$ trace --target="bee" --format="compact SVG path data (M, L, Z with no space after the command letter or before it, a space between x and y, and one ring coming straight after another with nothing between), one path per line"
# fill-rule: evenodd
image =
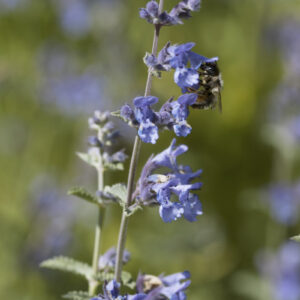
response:
M218 67L217 62L206 62L202 63L198 70L199 76L199 89L188 88L188 93L196 93L198 96L196 103L193 104L192 107L198 109L212 109L218 106L219 111L222 112L221 91L223 86L223 82L220 71Z

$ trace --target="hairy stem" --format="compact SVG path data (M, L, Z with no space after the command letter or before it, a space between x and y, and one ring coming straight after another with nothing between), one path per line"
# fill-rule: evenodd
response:
M131 159L128 177L127 190L127 199L126 204L123 211L119 233L118 241L116 262L115 271L115 279L117 282L121 282L122 264L122 260L126 242L127 232L129 218L126 213L126 209L130 206L132 199L133 188L136 170L137 165L138 161L139 152L141 145L141 141L137 135L135 139ZM160 30L160 25L155 25L154 35L152 49L152 54L156 56L157 52L158 42ZM146 84L144 96L149 96L151 91L152 77L151 70L149 68ZM163 8L163 4L164 0L160 0L159 7L159 11L162 12Z
M105 212L103 207L99 207L98 210L98 215L97 222L95 230L95 234L94 247L93 254L92 267L94 275L96 275L98 271L98 264L100 253L100 246L102 229L103 225L104 213ZM102 192L104 185L104 172L103 168L101 154L99 150L99 165L97 169L98 177L98 190ZM97 280L91 279L89 282L89 295L91 296L95 295L97 287L98 287L99 283Z

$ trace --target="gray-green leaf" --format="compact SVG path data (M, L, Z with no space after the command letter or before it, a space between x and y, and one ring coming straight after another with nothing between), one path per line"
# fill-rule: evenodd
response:
M123 271L122 272L121 276L122 284L122 285L126 286L132 289L136 286L135 282L132 278L132 276L129 272ZM98 272L96 276L93 278L100 282L110 281L110 280L114 279L114 273L103 271L105 272Z
M104 168L112 171L120 171L124 170L124 166L123 163L106 163L105 161L104 166Z
M76 153L80 159L84 160L83 161L96 168L98 168L100 162L99 153L98 153L95 151L89 151L88 153L84 153L78 152Z
M93 275L93 271L91 267L87 264L73 259L68 257L60 256L58 256L44 261L39 265L42 267L64 271L79 275L84 277L88 280L90 280L91 279Z
M295 236L291 237L291 239L297 242L300 242L300 235Z
M85 188L81 187L73 187L68 191L68 195L73 195L86 201L97 205L101 205L101 203L97 198L97 197L92 194L93 193L88 192Z
M104 188L104 192L108 193L119 199L122 202L120 203L125 203L127 198L127 189L125 185L119 183L112 186L107 186Z

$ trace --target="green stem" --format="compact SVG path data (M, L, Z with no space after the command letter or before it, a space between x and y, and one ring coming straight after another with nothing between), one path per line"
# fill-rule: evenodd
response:
M127 199L126 204L123 210L118 239L117 253L115 271L115 279L117 282L121 282L121 276L123 264L122 263L123 253L124 253L127 235L127 231L129 218L126 213L126 209L130 206L132 199L133 187L138 160L140 147L141 147L141 141L137 135L135 139L131 159L128 177L127 190ZM155 28L152 49L152 54L156 56L157 54L158 41L160 30L160 26L156 24ZM148 75L145 90L144 96L149 96L151 91L152 77L151 70L148 70ZM162 12L164 0L160 0L159 7L159 11Z
M95 230L95 235L94 244L93 257L92 264L93 274L96 275L98 271L98 264L100 253L100 246L103 223L104 215L105 211L103 207L99 206L98 211L98 215L97 222ZM98 177L98 190L102 192L104 185L104 173L101 154L99 149L99 165L97 169ZM89 295L91 296L95 295L97 287L98 287L99 283L97 280L93 279L92 278L89 282Z

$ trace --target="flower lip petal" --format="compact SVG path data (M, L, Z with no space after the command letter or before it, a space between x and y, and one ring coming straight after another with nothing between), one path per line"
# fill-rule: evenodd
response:
M185 136L189 135L192 129L190 125L185 121L181 121L176 124L174 125L173 126L174 131L177 136L181 136L185 137Z
M158 98L153 96L142 96L134 98L133 102L135 106L136 107L138 108L152 105L158 102Z
M144 8L140 8L139 14L141 18L146 19L148 21L150 21L151 17L148 11Z
M191 276L189 271L183 271L185 272L181 272L169 275L162 278L161 279L164 284L169 285L170 285L179 281L182 280L190 278L190 276Z
M195 93L188 93L190 94L185 94L179 97L177 101L178 101L178 103L185 105L191 105L195 103L197 99L198 95Z
M155 144L159 136L158 135L158 127L148 119L147 118L146 122L141 123L138 132L138 134L143 142Z
M183 209L179 203L173 203L169 201L163 205L160 205L159 212L161 217L165 223L168 223L178 219L179 218L180 218L184 211L183 210Z
M193 42L190 42L186 43L176 46L175 50L175 54L178 54L182 52L186 52L192 49L195 45L195 43Z
M189 68L190 69L184 68L176 68L175 72L174 73L174 80L177 85L182 88L191 87L198 84L199 80L199 75L197 71L193 69Z

